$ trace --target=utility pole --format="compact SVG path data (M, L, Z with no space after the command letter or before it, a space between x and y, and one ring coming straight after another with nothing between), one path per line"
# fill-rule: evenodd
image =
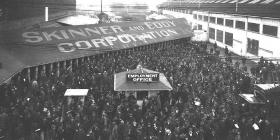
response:
M102 6L103 8L102 4L102 0L101 1L101 14L103 11Z
M168 0L168 7L170 10L170 0Z
M48 21L49 19L49 12L48 9L49 11L48 6L46 6L47 4L46 0L44 1L45 9L45 21Z
M181 9L182 1L182 0L180 0L180 7Z
M45 21L48 21L49 20L48 15L48 7L45 7Z
M236 8L235 10L237 13L238 9L238 2L240 1L236 0Z

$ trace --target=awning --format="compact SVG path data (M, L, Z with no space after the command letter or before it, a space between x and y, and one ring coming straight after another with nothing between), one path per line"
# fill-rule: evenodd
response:
M253 94L239 94L239 96L246 100L248 103L255 104L264 104L264 101L263 101L257 97Z
M18 30L2 33L0 36L0 63L2 63L2 69L0 69L0 84L9 77L23 69L23 68L72 59L88 56L90 56L107 51L117 50L130 48L145 45L177 39L192 37L192 32L185 19L181 18L182 19L170 19L154 21L130 22L123 22L93 25L86 25L70 26L45 28L26 30Z
M279 86L279 84L254 84L263 90L269 90L275 88Z
M163 73L161 73L143 68L136 68L136 69L119 73L115 74L114 77L114 90L117 91L151 91L151 90L155 91L168 90L168 91L172 90L172 88L170 84L166 78ZM127 74L131 74L132 73L145 73L143 74L150 73L159 73L159 81L157 82L137 82L127 81Z
M280 92L280 84L255 84L255 88L258 90L262 91L263 92L269 93Z

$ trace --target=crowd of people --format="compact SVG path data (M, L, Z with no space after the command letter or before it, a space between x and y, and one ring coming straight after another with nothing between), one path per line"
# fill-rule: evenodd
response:
M191 43L183 39L172 43L162 43L149 46L141 46L136 49L114 51L105 53L76 66L63 70L58 77L55 72L47 73L43 71L39 73L38 79L29 81L25 74L18 74L11 82L0 87L0 140L31 140L35 139L56 140L279 140L279 129L267 119L266 109L250 107L237 95L244 92L252 92L251 83L245 83L246 75L219 59L218 55L211 55L208 51L206 43ZM158 96L144 99L142 107L137 105L137 99L133 96L126 97L124 92L115 92L113 86L114 73L125 71L129 69L135 69L139 63L146 68L164 73L174 89L170 92L160 92ZM71 102L63 96L67 88L85 88L90 90L84 101L75 97Z
M275 83L279 83L280 81L280 72L279 70L280 66L277 59L273 59L267 60L263 58L265 57L260 57L260 59L253 58L242 56L238 56L231 53L227 47L225 47L224 54L227 59L225 60L230 63L234 62L233 61L233 58L239 60L235 62L234 66L237 67L244 72L248 74L250 73L251 77L256 78L255 80L259 83L265 84L270 83L270 84ZM250 69L248 69L247 64L249 61L253 61L250 63L254 63L253 65L251 64ZM217 46L215 43L213 48L217 50ZM276 63L275 65L273 62L274 60Z

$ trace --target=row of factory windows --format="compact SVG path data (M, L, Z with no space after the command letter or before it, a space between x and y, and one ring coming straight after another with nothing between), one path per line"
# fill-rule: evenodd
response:
M209 38L221 43L226 44L228 46L233 47L233 33L227 32L225 30L225 32L221 30L212 28L210 26L209 31ZM247 52L255 55L258 56L259 45L259 41L254 39L248 38L247 39Z
M235 20L235 28L234 25L234 20L229 19L217 18L217 23L216 21L216 17L203 16L201 15L194 14L194 18L198 20L226 26L229 27L238 29L245 30L245 24L247 24L243 21ZM227 32L221 31L223 30L215 29L210 27L209 30L209 38L221 43L225 44L229 46L233 47L233 33ZM255 55L258 56L259 46L259 41L255 39L247 38L247 53L250 53ZM267 25L263 25L263 29L262 34L270 36L277 37L278 33L278 27L276 26ZM248 25L247 30L250 31L260 33L260 24L249 22L248 21ZM192 14L192 10L186 10L170 9L166 8L165 10L169 10L188 14ZM202 30L202 25L198 24L195 28L195 29Z
M225 44L229 46L233 46L233 33L227 32L222 31L222 30L211 28L209 28L209 38Z
M218 18L210 16L205 16L194 14L193 13L193 18L195 19L220 25L234 28L234 20L230 19ZM277 37L278 33L278 27L276 26L267 25L263 24L263 29L262 34L271 36L276 37ZM250 31L258 33L260 33L260 24L251 22L248 22L247 30ZM245 30L245 24L247 24L243 21L235 20L235 28L238 29Z

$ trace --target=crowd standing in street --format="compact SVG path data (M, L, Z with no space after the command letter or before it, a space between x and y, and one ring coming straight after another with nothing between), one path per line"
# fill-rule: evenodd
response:
M206 43L198 43L178 42L173 44L149 47L142 47L128 51L121 50L113 52L108 52L89 61L85 61L77 67L71 67L71 70L64 70L58 77L53 71L48 74L41 72L37 80L28 81L26 75L22 74L17 75L11 82L0 87L0 135L3 140L31 140L35 139L56 140L176 140L279 140L279 128L275 127L267 118L266 109L253 111L245 107L238 94L246 92L252 92L252 85L255 81L247 82L248 76L228 63L221 61L218 56L208 51ZM139 107L136 103L137 99L133 96L126 97L123 92L114 92L113 74L135 68L139 64L149 69L164 73L174 90L168 92L162 92L156 97L144 99L143 106ZM90 90L84 102L75 98L70 104L64 95L67 88L85 88ZM257 125L258 129L253 125Z

